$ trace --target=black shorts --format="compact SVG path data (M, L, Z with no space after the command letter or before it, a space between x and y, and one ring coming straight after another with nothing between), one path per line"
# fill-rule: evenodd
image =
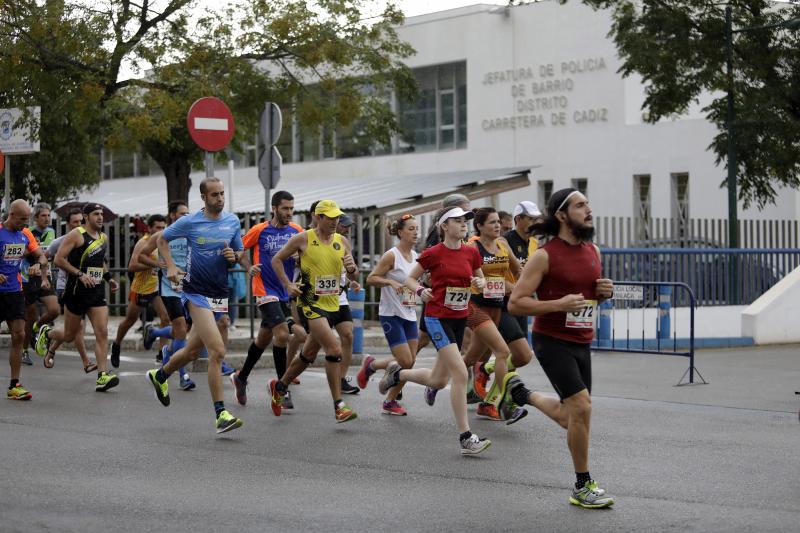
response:
M422 303L421 314L419 321L419 331L425 333L427 336L428 332L427 327L425 321L425 305L426 304Z
M500 333L506 343L511 343L520 339L527 338L527 318L512 315L505 310L503 310L498 327Z
M0 323L6 321L25 320L25 312L26 308L25 301L25 297L22 291L16 292L0 292Z
M352 316L349 306L341 306L338 311L333 312L323 310L313 306L308 307L304 306L298 306L298 312L300 319L301 326L308 332L310 331L307 321L323 317L327 319L329 327L333 328L339 324L345 322L352 322Z
M81 317L85 315L90 308L99 307L107 307L107 303L105 299L104 293L96 292L91 293L75 294L65 293L63 299L65 308L73 314Z
M262 317L261 324L261 328L271 329L283 323L288 323L291 319L291 311L288 302L272 301L258 305Z
M464 333L467 323L467 318L446 318L424 317L424 321L428 328L429 335L437 351L442 349L451 344L456 344L459 350L461 349Z
M28 283L23 284L23 288L25 303L26 307L32 305L44 297L52 296L56 295L52 288L42 288L42 278L39 276L30 276Z
M582 344L562 340L538 333L533 333L533 349L537 359L555 390L562 400L570 397L584 389L591 393L591 363L590 344Z
M159 294L157 291L152 293L146 294L141 294L130 290L129 297L129 302L134 304L142 308L147 308Z
M174 296L161 296L162 301L166 309L167 314L170 320L173 321L179 318L185 318L184 307L180 297Z

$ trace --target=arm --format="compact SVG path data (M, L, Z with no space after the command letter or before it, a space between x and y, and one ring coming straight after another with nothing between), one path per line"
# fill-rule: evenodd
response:
M158 262L152 259L151 255L157 246L157 239L161 232L153 235L149 238L145 240L141 240L135 245L131 255L128 267L128 271L137 272L151 270L159 267Z
M391 280L385 277L387 273L391 270L394 264L395 257L393 252L387 251L380 259L373 270L371 271L366 280L367 285L375 286L380 288L389 286L399 293L398 294L402 293L403 284L398 283L397 281Z
M601 278L596 281L596 293L599 304L606 300L613 298L613 281L606 278ZM599 262L601 259L600 248L593 244L598 257Z
M156 239L160 258L165 262L167 269L167 276L170 281L174 283L179 283L182 277L185 273L181 272L177 267L171 255L169 247L169 242L165 237L163 231Z
M87 287L94 287L96 282L86 273L84 273L69 263L68 258L69 253L77 246L81 244L82 238L78 229L74 229L67 235L58 250L53 262L58 267L65 271L69 275L76 276L83 285Z
M520 262L514 254L510 245L504 237L498 239L500 243L504 246L508 254L509 260L509 264L511 272L515 279L519 279L522 269ZM507 287L510 285L512 289L514 284L506 283Z
M418 280L425 272L424 268L420 263L416 263L409 274L405 281L405 286L414 292L423 299L424 302L428 302L432 297L432 289L423 286L419 284Z
M297 284L291 282L287 276L283 265L283 261L288 259L296 253L302 253L307 243L307 237L305 233L299 233L291 238L273 257L271 261L272 268L279 280L289 292L290 296L294 297L299 296L301 292Z
M351 245L349 241L346 237L341 237L345 247L345 253L342 259L346 274L349 280L358 283L360 278L360 273L356 265L353 257L351 253Z
M537 250L527 263L511 295L508 307L510 313L518 315L529 315L536 316L557 312L580 311L585 304L582 294L577 294L568 295L558 300L536 300L533 295L539 287L544 276L548 273L549 261L547 253L543 250Z

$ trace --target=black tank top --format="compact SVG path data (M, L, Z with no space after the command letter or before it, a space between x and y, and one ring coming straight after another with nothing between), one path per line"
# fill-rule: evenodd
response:
M83 243L70 251L67 258L68 262L82 273L87 273L95 280L96 284L94 288L88 288L78 281L79 276L69 275L65 289L65 294L82 295L104 291L102 277L107 249L107 236L101 232L96 239L82 226L78 228L83 238Z

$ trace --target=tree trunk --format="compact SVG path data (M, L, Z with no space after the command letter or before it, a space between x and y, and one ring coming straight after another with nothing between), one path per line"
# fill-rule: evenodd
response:
M171 155L165 160L156 160L165 175L167 186L168 203L179 200L188 202L190 189L193 183L190 178L191 166L188 158L177 155Z

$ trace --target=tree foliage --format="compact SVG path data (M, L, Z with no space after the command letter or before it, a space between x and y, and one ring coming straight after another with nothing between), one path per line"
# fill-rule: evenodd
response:
M761 208L775 201L781 187L799 188L800 179L800 32L782 27L763 28L800 17L800 4L782 5L765 0L732 0L726 4L714 1L678 0L583 0L587 5L612 11L613 24L610 34L623 61L621 72L625 77L636 73L643 78L646 96L644 107L651 123L684 112L704 93L713 95L713 102L702 110L719 131L709 147L715 153L718 164L727 161L726 100L727 90L725 4L732 6L734 35L733 46L736 145L739 196L746 206L754 204Z

